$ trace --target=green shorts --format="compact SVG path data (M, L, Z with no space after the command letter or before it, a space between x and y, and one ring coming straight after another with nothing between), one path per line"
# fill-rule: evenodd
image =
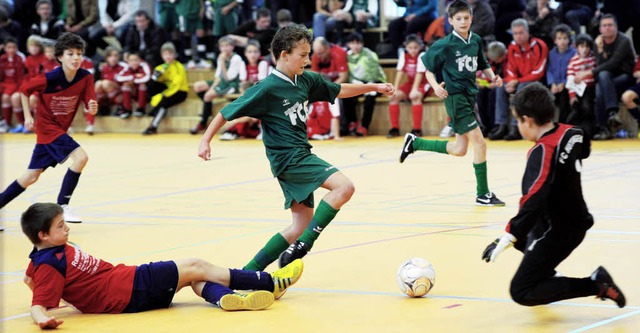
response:
M180 32L187 33L195 33L197 29L203 29L203 25L202 21L199 17L191 18L186 16L178 15L178 29Z
M277 178L283 192L285 198L284 209L289 209L294 201L305 205L310 208L314 208L314 191L318 188L334 173L340 171L335 167L311 153L305 153L299 154L293 157L283 172L280 173Z
M450 94L444 101L446 111L451 120L449 125L453 128L454 133L462 135L478 127L479 125L475 116L474 109L476 99L475 95L461 94Z

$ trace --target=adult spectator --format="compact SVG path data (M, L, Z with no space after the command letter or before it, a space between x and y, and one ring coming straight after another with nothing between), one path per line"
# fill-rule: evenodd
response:
M89 39L89 28L93 25L98 22L99 16L99 10L97 1L93 0L66 0L67 15L65 23L65 30L68 32L74 33L80 36L83 40L88 41ZM91 43L87 43L86 55L92 58L95 53L96 47Z
M128 30L125 37L125 41L123 47L125 55L125 60L130 52L138 52L143 60L145 60L152 69L163 62L160 53L160 47L166 41L166 37L164 31L156 25L147 12L143 10L139 10L134 13L134 24Z
M39 17L39 20L31 25L30 32L31 35L37 35L49 39L56 40L61 33L64 32L64 22L57 17L53 16L53 5L51 0L38 0L35 6L36 11Z
M355 32L362 34L364 29L368 26L377 26L378 10L378 0L347 0L343 9L339 10L333 15L336 21L336 41L341 45L345 44L343 32L345 28L354 27Z
M322 37L326 37L326 31L333 31L336 27L336 20L334 17L334 13L338 13L344 5L344 2L335 0L316 0L316 11L313 16L313 30L314 38Z
M495 40L494 32L495 30L495 18L493 10L489 4L487 0L468 0L467 3L471 6L473 15L473 20L471 28L472 32L482 37L486 41L491 41Z
M528 24L525 19L517 19L512 22L511 27L513 36L513 40L510 44L507 51L507 62L504 68L505 75L504 80L505 84L501 87L497 88L496 93L495 128L489 135L490 139L518 140L522 138L517 127L516 118L512 119L511 126L507 126L509 115L509 95L514 93L520 90L529 84L539 81L545 76L548 52L548 47L542 40L530 36Z
M0 7L0 43L4 44L4 40L10 37L15 38L18 43L18 48L22 51L24 51L26 47L26 43L24 39L24 34L23 34L21 25L17 22L13 20L9 17L8 12L4 7Z
M575 34L579 34L581 25L587 26L593 17L597 7L597 0L555 0L561 3L557 9L559 16L562 21L567 23Z
M624 32L628 30L628 28L633 27L633 31L632 35L633 41L633 45L637 54L640 54L640 20L638 19L640 16L640 0L627 0L623 1L617 0L603 0L603 6L600 11L603 13L609 13L615 15L618 25L618 30Z
M549 0L529 0L527 4L524 17L527 21L529 25L529 30L531 35L543 40L548 46L554 44L554 39L551 35L553 30L560 22L556 11L550 7Z
M292 14L293 22L299 23L300 16L299 16L301 4L301 0L269 0L269 4L271 9L271 16L276 18L277 12L281 9L286 9L290 10Z
M397 5L403 7L407 7L403 16L390 22L388 28L388 34L392 47L389 53L383 56L383 58L398 58L398 51L407 35L414 33L422 35L426 30L433 20L437 19L437 0L393 0Z
M270 54L269 48L276 31L271 26L271 13L269 9L265 8L260 8L257 12L257 19L247 22L239 27L229 35L235 42L236 48L244 50L247 44L250 39L256 40L260 43L262 56L266 56Z
M596 67L591 71L596 80L596 118L599 131L594 137L595 140L606 140L612 137L608 127L616 127L621 124L618 115L620 95L628 88L634 84L633 71L635 60L635 55L629 38L619 31L615 16L611 14L605 14L600 18L599 25L600 34L594 41L595 47Z
M140 4L139 0L99 0L100 18L100 27L92 30L89 36L90 42L95 44L99 48L105 49L108 45L104 39L104 37L111 36L115 36L120 43L124 42L125 33L132 24L135 11L139 9Z
M342 83L346 83L349 77L349 69L347 59L347 52L339 46L331 43L324 37L319 37L314 40L312 47L313 51L311 59L311 70L321 74L328 80L338 84ZM331 112L334 117L332 120L331 131L338 140L340 132L348 133L348 123L342 132L339 128L339 124L340 106L338 98L330 105Z
M522 18L526 8L526 4L525 0L491 0L491 5L494 10L494 12L496 19L495 34L497 40L502 42L506 45L508 45L512 39L509 30L512 21L519 18Z

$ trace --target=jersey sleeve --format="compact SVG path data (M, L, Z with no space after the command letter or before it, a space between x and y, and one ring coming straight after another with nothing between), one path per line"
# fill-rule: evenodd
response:
M86 110L90 110L88 105L89 101L94 100L96 100L94 85L94 80L93 75L87 75L85 79L86 80L84 88L84 94L83 98L84 104Z
M474 34L477 38L475 38L476 43L477 41L478 47L478 52L477 56L478 62L478 70L482 71L488 68L490 68L490 66L486 58L484 53L482 40L478 35Z
M442 52L443 50L441 41L437 41L431 48L425 52L425 54L420 57L421 62L423 62L425 69L433 73L440 71L444 62L442 59Z
M250 88L236 100L228 104L220 111L223 117L228 121L245 116L256 118L260 118L260 115L266 112L266 105L268 104L266 100L267 93L262 88L259 83Z
M65 280L58 270L47 264L39 264L33 271L31 277L33 280L34 286L32 300L32 305L39 305L48 308L53 308L58 306L62 297L65 283Z
M319 101L324 101L333 102L339 93L341 89L341 85L329 81L325 79L320 75L316 73L310 72L305 72L308 73L311 79L311 87L309 91L309 103L313 103Z
M43 74L23 83L20 88L20 92L25 95L28 96L32 95L35 92L40 92L44 91L47 85L46 76Z
M524 240L529 232L533 227L543 216L542 212L545 206L549 196L551 187L551 182L553 151L546 151L549 149L543 145L539 144L530 151L525 171L522 182L522 191L523 195L520 200L519 210L516 216L511 219L506 227L506 231L512 234L519 240Z

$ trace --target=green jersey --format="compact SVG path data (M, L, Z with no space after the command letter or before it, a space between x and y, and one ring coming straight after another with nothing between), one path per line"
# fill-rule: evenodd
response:
M430 48L424 54L421 59L422 64L432 73L436 73L441 71L445 84L445 88L449 94L464 93L475 95L478 91L476 84L476 74L477 70L483 70L489 67L483 52L482 39L475 33L469 32L468 40L463 39L457 32L454 31L444 38L438 41Z
M263 132L263 140L273 175L278 176L287 166L293 156L300 152L309 152L312 147L308 141L306 124L308 112L307 104L319 101L334 101L341 89L340 85L326 80L319 74L306 71L301 75L296 75L293 81L280 71L274 70L269 76L250 88L235 101L225 106L221 111L223 117L227 120L232 120L240 117L247 116L260 119Z

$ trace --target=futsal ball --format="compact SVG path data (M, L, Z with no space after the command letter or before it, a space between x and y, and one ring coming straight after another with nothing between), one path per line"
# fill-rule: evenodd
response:
M397 282L400 289L403 293L410 297L421 297L427 294L434 286L436 274L432 264L427 260L420 258L412 258L403 262L398 269L397 274Z

